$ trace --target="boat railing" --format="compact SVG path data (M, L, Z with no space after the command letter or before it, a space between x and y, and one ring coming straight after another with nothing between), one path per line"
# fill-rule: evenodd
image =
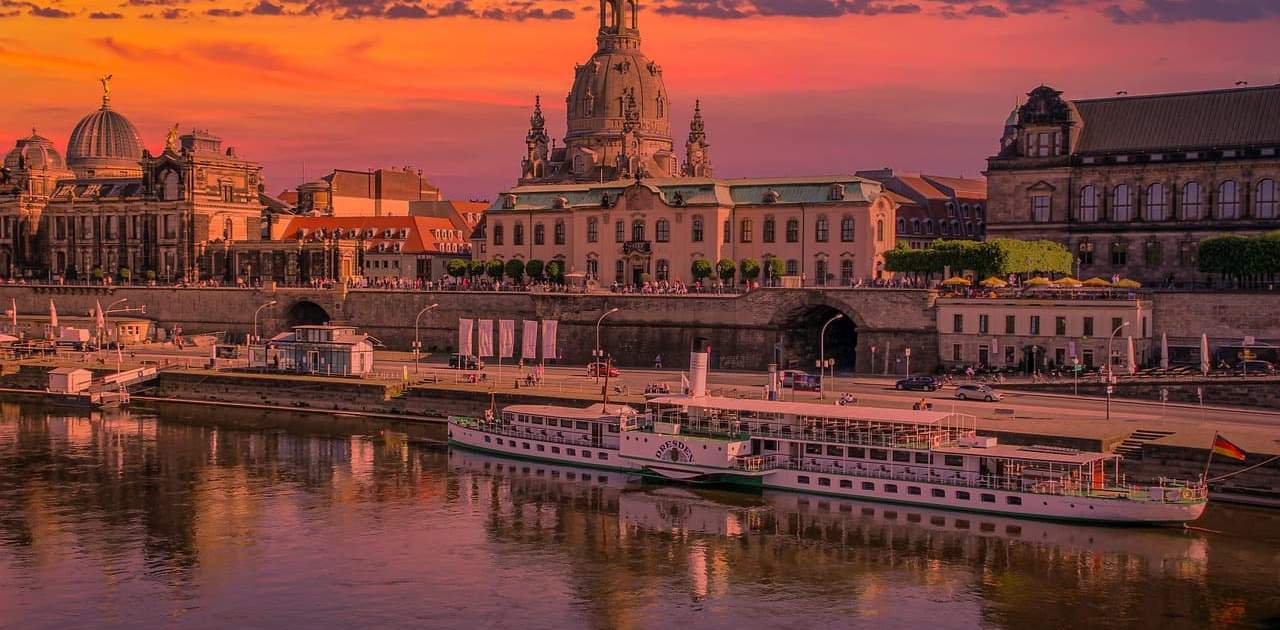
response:
M973 432L945 432L935 431L914 435L889 435L866 431L817 430L805 429L794 431L783 429L764 429L756 427L733 429L730 423L710 423L693 421L681 423L681 431L690 434L724 436L730 439L744 439L757 438L807 441L876 448L892 448L924 450L956 443L960 438Z
M477 430L487 433L507 437L537 440L543 442L563 444L573 446L587 446L599 448L609 448L604 445L602 440L594 439L589 436L577 439L536 433L531 429L518 429L498 423L493 423L474 418L453 416L449 418L450 422L459 426Z

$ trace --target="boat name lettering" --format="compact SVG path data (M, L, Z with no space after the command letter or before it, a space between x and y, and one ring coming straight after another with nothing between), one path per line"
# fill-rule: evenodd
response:
M683 442L678 440L669 440L658 447L655 456L656 459L677 462L682 461L691 462L693 459L693 453L689 447Z

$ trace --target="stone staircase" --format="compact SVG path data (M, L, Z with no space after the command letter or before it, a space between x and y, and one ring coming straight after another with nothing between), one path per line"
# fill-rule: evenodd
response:
M1137 429L1122 441L1114 450L1114 452L1123 456L1127 459L1137 460L1141 459L1143 445L1148 442L1160 439L1174 434L1174 432L1157 430Z

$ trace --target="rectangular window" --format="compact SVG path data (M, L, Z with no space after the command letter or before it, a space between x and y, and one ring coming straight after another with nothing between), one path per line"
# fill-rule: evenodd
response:
M864 490L873 491L875 488L874 483L870 482L862 482L861 487Z
M623 221L615 221L615 240L617 243L621 243L625 241L625 225Z
M963 456L959 455L944 455L944 464L947 466L957 467L961 467L964 465L964 461Z
M567 448L565 453L569 456L576 456L577 454L576 449L571 448Z
M895 462L900 462L911 463L911 452L907 451L892 451L892 460Z
M491 437L486 435L485 437L484 435L484 441L487 443L491 442Z
M990 503L994 503L996 499L993 494L984 493L979 496L982 502Z
M852 489L852 481L847 479L839 481L839 487L843 489Z
M1013 315L1005 315L1005 334L1016 334L1016 317Z
M1029 334L1034 335L1040 335L1040 316L1036 315L1030 316L1030 327Z
M544 425L544 419L540 417L531 417L530 420L531 423L537 425Z
M970 500L970 493L967 491L955 491L955 497L960 500Z
M559 454L562 452L561 451L560 447L552 446L550 451L554 454Z
M527 442L523 442L522 444L522 448L526 450L527 450L531 449L531 445Z
M916 452L914 456L914 460L916 464L921 464L928 465L930 462L930 458L929 453L925 452Z
M883 461L888 461L888 451L881 449L870 449L870 459L874 460Z
M1015 496L1006 496L1006 503L1010 505L1021 505L1022 503L1021 497Z
M723 224L723 242L727 244L732 242L732 227L730 221L726 220Z
M750 219L745 219L741 221L740 233L740 242L745 243L750 243L753 239L753 221Z
M1094 317L1083 317L1083 336L1089 337L1094 335Z
M842 457L844 452L842 447L838 446L830 445L826 445L826 454L830 456Z
M963 320L964 320L963 314L958 313L953 315L953 333L963 333L964 324Z
M537 444L539 445L536 445L536 450L539 452L544 452L545 450L545 446L541 444Z
M848 452L848 457L853 458L866 458L865 449L862 447L849 447Z
M962 361L962 344L953 344L952 349L952 361Z
M818 483L819 486L827 487L831 486L831 478L819 478Z
M592 243L596 243L598 240L598 229L599 225L597 219L593 218L588 220L587 225L587 242Z
M909 495L921 495L921 488L914 486L909 486L907 490Z
M1066 330L1067 326L1066 321L1066 317L1062 316L1056 316L1055 319L1055 334L1060 336L1064 336L1067 334Z
M608 458L608 453L604 452L599 452L598 455L598 459L603 460L607 460Z
M981 334L987 334L989 331L989 315L985 314L980 314L978 317L978 332Z
M931 496L937 498L945 498L945 491L941 489L936 489L931 489Z
M1050 197L1047 195L1035 195L1031 197L1032 205L1032 220L1035 222L1046 222L1050 221Z
M775 232L776 224L774 219L770 218L766 218L764 221L762 233L762 239L764 243L775 243Z
M822 450L822 444L806 443L805 446L805 453L808 455L821 455L823 451Z
M896 484L885 484L884 488L884 492L889 493L897 493L898 491Z
M1113 317L1111 320L1111 330L1113 331L1121 328L1124 320L1120 317Z
M579 430L589 430L589 425L587 422L579 421L575 423L575 428Z
M801 484L810 484L810 477L803 475L797 476L797 482Z

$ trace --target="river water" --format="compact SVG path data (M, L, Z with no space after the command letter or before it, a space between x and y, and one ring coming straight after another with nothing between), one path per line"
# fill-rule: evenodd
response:
M1196 530L1075 526L779 493L747 493L634 482L619 475L490 457L426 444L417 438L443 438L442 427L409 429L415 438L354 419L183 407L96 413L0 402L0 628L345 628L349 627L530 628L1153 628L1280 627L1280 512L1212 504Z

